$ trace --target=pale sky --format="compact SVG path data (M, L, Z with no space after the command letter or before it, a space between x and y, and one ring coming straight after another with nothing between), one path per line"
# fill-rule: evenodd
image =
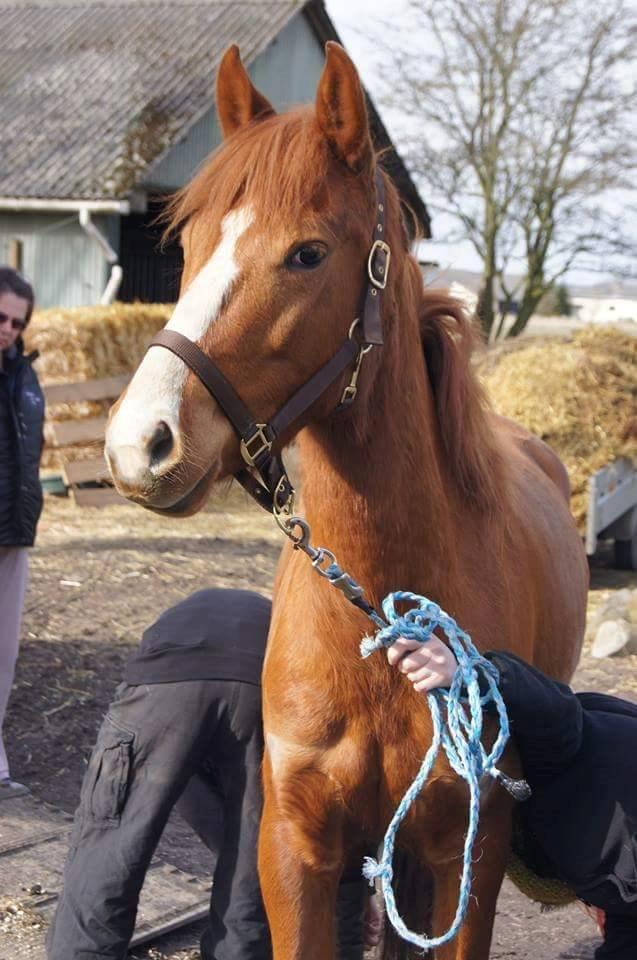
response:
M364 83L373 97L377 81L369 39L390 14L394 23L399 22L401 0L330 0L326 0L326 7L349 52L359 68ZM480 271L482 263L469 242L449 244L438 239L422 244L421 255L427 259L439 262L442 268L458 268ZM600 273L577 270L569 272L566 279L574 284L596 283L611 277ZM434 237L440 238L449 227L444 218L432 211L432 226ZM390 116L383 114L384 121L400 153L400 134ZM421 186L421 193L425 202L431 201L426 188Z

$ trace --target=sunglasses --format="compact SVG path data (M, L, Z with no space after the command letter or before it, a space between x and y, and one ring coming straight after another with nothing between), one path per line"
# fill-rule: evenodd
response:
M22 319L18 318L14 318L4 313L0 312L0 326L4 325L5 323L9 323L14 331L23 331L26 326L26 321Z

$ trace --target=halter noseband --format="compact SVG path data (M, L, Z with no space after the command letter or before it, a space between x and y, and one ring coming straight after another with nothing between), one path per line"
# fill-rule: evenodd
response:
M391 251L385 240L385 191L382 175L377 167L375 174L377 208L373 240L367 262L367 280L361 315L352 324L347 338L335 355L301 386L267 423L257 422L234 388L217 366L194 342L176 331L164 329L157 333L148 346L162 346L180 358L198 378L219 405L239 436L241 453L247 466L234 474L237 480L263 508L277 515L290 512L294 491L279 454L271 453L275 440L314 403L350 364L356 362L351 378L336 409L346 408L354 401L357 391L357 382L363 357L374 346L383 344L381 316L381 296L387 282ZM361 340L355 339L355 330L360 324Z

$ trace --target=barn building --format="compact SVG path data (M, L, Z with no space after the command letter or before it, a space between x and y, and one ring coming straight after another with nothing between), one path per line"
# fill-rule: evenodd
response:
M101 0L92 3L85 0L6 0L2 5L0 131L0 261L18 267L35 284L39 306L72 306L119 300L171 301L175 298L180 268L180 251L175 245L158 254L159 227L155 223L167 195L185 184L220 139L214 104L214 76L223 51L236 41L255 84L278 109L312 100L323 64L325 41L339 38L321 0L256 0L240 2L209 0ZM389 149L384 163L393 174L404 198L429 236L428 212L370 100L369 109L376 145Z

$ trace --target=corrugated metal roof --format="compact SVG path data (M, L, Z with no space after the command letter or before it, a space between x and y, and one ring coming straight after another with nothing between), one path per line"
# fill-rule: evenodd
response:
M305 0L251 0L247 2L150 2L143 0L102 0L98 3L42 0L38 3L0 0L0 197L76 198L93 199L125 197L142 177L149 164L185 133L193 121L213 100L216 68L225 49L232 41L240 44L243 62L252 63L303 5Z

